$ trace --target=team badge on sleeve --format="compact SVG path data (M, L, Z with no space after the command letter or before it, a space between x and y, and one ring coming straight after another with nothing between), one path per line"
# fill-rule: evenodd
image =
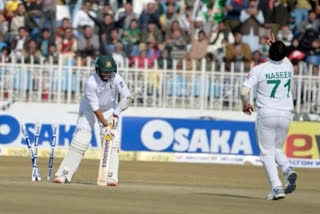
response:
M250 71L247 75L247 79L251 78L250 77Z
M119 84L122 89L124 86L124 84L122 80Z

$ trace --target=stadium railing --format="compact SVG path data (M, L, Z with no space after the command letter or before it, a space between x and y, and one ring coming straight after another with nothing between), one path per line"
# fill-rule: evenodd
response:
M180 62L173 60L171 69L167 69L167 62L163 61L163 68L159 68L157 61L154 61L152 68L147 67L148 64L146 60L143 68L139 68L137 61L133 66L129 67L129 63L126 59L123 67L119 67L118 71L131 91L139 91L139 96L135 99L134 106L141 107L175 108L209 110L222 110L226 111L241 110L240 91L247 74L244 70L244 64L239 65L236 70L234 62L227 66L222 63L218 70L216 65L212 63L208 71L208 63L203 59L197 66L195 61L192 62L192 69L186 69L186 61ZM10 63L6 63L3 57L0 65L0 101L31 102L68 103L79 103L83 93L83 88L86 80L89 75L94 72L94 61L89 58L86 61L86 66L79 66L76 60L70 57L65 57L61 55L57 63L53 63L53 58L48 59L41 58L39 63L34 63L34 59L31 57L30 63L25 63L23 58L18 62L13 57ZM320 114L320 79L319 75L312 75L312 66L305 66L299 65L299 74L295 74L293 82L291 86L295 105L295 112L299 113L302 112ZM251 98L251 102L255 100L255 91L252 89Z

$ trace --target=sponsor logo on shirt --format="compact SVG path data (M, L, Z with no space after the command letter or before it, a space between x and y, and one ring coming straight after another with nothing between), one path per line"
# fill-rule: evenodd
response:
M122 80L119 84L122 89L124 86L124 84Z

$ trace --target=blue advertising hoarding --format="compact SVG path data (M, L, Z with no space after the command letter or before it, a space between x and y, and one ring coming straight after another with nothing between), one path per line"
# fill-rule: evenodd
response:
M123 117L122 124L121 149L125 151L144 151L165 152L200 153L226 154L241 155L259 155L259 150L256 142L255 133L255 127L253 122L228 121L220 120L186 119L159 118L145 117Z

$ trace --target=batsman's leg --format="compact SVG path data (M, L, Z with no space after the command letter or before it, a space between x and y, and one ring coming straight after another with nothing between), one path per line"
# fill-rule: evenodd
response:
M109 186L116 186L119 180L118 179L119 161L120 140L120 135L118 130L116 130L112 133L116 134L113 140L113 147L112 147L110 163L109 167L108 178L107 182Z
M90 144L91 138L91 131L94 126L95 118L93 113L82 114L80 113L78 118L77 125L77 129L73 137L69 150L55 175L56 177L55 182L60 183L70 182L82 159L84 154L88 148Z
M55 175L56 177L55 182L60 183L70 182L72 178L73 175L79 166L85 152L88 148L91 140L91 131L85 130L77 130L72 140L69 150Z

